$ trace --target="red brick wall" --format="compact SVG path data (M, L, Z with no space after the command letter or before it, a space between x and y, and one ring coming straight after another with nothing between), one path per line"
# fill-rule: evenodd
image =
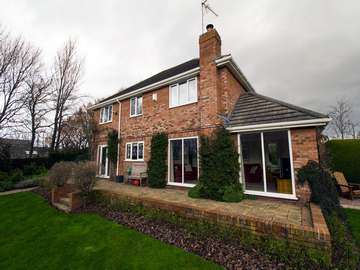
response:
M291 129L292 152L293 156L293 163L295 174L295 183L296 195L299 199L299 203L305 203L309 201L311 192L308 185L299 185L298 180L297 173L300 168L307 164L309 160L319 161L317 138L317 130L314 126L310 128L305 128Z
M302 166L306 165L309 160L319 161L318 160L317 135L317 132L315 127L310 127L312 128L307 128L291 129L291 136L293 156L294 169L297 170L301 168Z

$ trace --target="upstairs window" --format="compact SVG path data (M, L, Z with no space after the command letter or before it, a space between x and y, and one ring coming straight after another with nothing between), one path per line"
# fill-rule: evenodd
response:
M197 80L196 78L192 78L182 83L175 84L170 86L169 92L169 105L170 107L174 107L183 105L195 102L197 101Z
M100 113L100 123L107 123L112 121L112 105L111 105L101 108Z
M130 115L131 117L136 116L142 115L142 97L134 97L130 99Z
M142 161L144 158L144 142L132 142L130 143L126 143L126 160L137 161Z

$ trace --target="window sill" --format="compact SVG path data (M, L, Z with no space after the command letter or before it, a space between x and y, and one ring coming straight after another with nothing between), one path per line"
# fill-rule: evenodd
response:
M96 175L97 178L108 179L110 178L110 176L102 175Z
M134 160L130 159L126 159L123 161L130 162L144 162L144 159L140 159Z
M270 192L256 191L246 190L245 190L244 194L251 195L267 197L283 199L295 200L299 200L298 199L295 194L276 193Z
M130 115L130 118L134 118L142 116L144 114L140 114L136 115Z
M177 108L182 107L184 106L193 104L199 102L197 101L198 100L194 101L191 102L178 105L172 106L169 105L169 109Z
M112 119L111 121L103 122L99 122L99 125L103 125L107 124L112 123Z
M197 185L193 184L180 183L174 182L167 182L167 185L171 186L186 187L191 188Z

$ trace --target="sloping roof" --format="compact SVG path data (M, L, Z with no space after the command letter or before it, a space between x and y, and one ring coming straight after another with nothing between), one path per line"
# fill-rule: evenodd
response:
M125 89L122 90L115 94L100 101L99 103L109 100L122 95L126 94L144 87L177 75L182 73L193 69L199 67L199 60L198 58L194 58L181 64L165 70L150 77Z
M281 101L255 93L246 93L239 98L229 119L228 127L232 127L247 126L263 124L287 122L296 121L322 119L327 118L327 116L307 109L303 108Z

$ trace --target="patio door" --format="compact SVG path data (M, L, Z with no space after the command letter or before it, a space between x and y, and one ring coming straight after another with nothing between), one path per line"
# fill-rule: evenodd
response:
M196 185L198 177L198 137L188 137L190 138L169 139L169 158L168 162L169 166L168 177L168 182L169 184L185 186L192 186Z
M105 177L105 178L109 177L109 169L108 150L108 146L106 145L99 145L98 148L98 164L99 170L98 175L101 177Z
M290 131L285 130L273 131L239 134L240 148L240 153L242 168L241 177L244 184L246 193L257 195L284 198L295 199L295 189L293 169L291 146Z

